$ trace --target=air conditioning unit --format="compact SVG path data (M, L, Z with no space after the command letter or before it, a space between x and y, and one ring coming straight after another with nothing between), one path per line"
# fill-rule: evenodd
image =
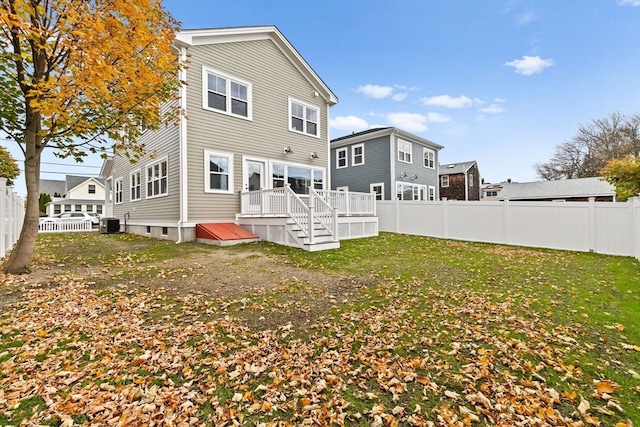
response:
M100 232L103 234L112 234L120 232L120 223L118 218L102 218L100 222Z

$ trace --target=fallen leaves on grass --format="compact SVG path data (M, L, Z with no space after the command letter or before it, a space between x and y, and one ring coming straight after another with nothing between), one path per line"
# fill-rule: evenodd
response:
M244 327L222 309L230 303L220 300L205 302L201 296L170 297L161 289L136 290L123 287L97 292L85 286L79 278L57 276L58 286L27 291L24 300L1 317L2 346L0 352L0 405L7 408L4 415L8 421L27 399L39 398L23 422L34 425L55 420L61 425L86 424L117 425L324 425L421 426L522 425L602 425L595 413L623 419L624 413L614 395L619 385L607 379L589 381L571 359L581 349L577 331L531 311L525 316L512 295L486 295L459 288L446 291L389 282L377 289L385 304L371 300L369 308L344 310L338 319L317 324L305 340L296 336L292 325L256 332ZM591 405L589 398L605 403Z

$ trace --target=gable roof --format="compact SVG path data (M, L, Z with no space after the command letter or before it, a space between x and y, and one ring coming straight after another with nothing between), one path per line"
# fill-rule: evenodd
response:
M86 182L87 181L91 180L104 187L104 181L98 178L84 176L66 175L66 180L65 193L67 193Z
M382 127L380 128L374 128L333 139L330 143L332 147L337 147L354 143L370 140L378 137L396 134L403 138L408 139L437 150L444 148L443 146L418 136L394 127Z
M62 196L65 194L65 181L61 180L56 180L40 179L40 193L48 194L49 196L53 197L56 193Z
M476 161L468 161L466 162L461 162L457 163L445 164L439 166L439 175L447 175L465 173L472 167L476 165Z
M502 188L498 195L498 200L539 199L556 199L584 197L615 196L615 188L609 183L598 177L593 177L589 178L569 179L563 180L545 181L521 183L502 183Z
M271 25L267 26L255 26L197 29L185 29L178 32L174 42L177 47L185 47L201 45L271 39L275 44L310 83L323 97L328 104L333 105L338 102L338 98L284 36L276 26Z

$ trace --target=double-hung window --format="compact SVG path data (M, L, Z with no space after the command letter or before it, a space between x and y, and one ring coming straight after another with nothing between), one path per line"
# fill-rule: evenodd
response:
M233 154L206 150L205 151L205 192L222 193L233 193Z
M412 163L411 155L412 151L412 143L402 140L397 140L398 156L398 160L402 162L408 163Z
M251 119L251 84L216 71L204 68L203 73L204 100L203 104L204 108L228 114L234 116Z
M359 144L352 146L352 165L355 166L364 164L364 144Z
M96 188L95 184L89 184L88 187L88 194L96 194Z
M166 159L147 166L147 192L146 197L149 198L163 196L168 194L168 164Z
M336 167L337 169L344 168L348 166L347 161L347 148L341 148L336 150Z
M427 168L434 169L435 169L435 152L432 150L427 148L423 148L423 166Z
M119 178L114 180L114 192L115 204L119 204L123 202L123 182L122 178Z
M376 200L383 200L384 198L384 183L374 183L370 184L370 192L375 194Z
M141 173L139 170L131 173L130 176L130 201L136 201L141 199Z
M290 99L289 101L290 123L290 130L296 132L318 137L318 131L319 109L296 100Z
M441 187L449 187L449 175L442 175L441 178Z

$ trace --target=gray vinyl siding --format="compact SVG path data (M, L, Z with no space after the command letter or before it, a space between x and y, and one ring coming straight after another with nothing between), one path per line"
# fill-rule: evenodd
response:
M169 222L177 222L179 218L179 185L180 181L179 148L179 125L170 125L166 127L162 125L159 130L145 132L140 138L140 142L145 144L148 154L133 164L126 157L118 155L114 156L114 162L112 170L112 193L115 189L115 180L122 178L123 186L123 204L114 204L114 216L122 220L128 211L130 221ZM168 160L168 195L147 199L146 180L146 167L164 158ZM141 176L141 199L136 201L130 201L130 173L136 170L140 170ZM111 196L115 201L115 193Z
M243 155L267 161L266 179L270 181L269 161L275 161L328 168L327 104L320 96L314 97L314 88L271 40L252 41L193 46L188 49L189 60L187 94L187 140L188 220L232 220L240 210L240 194L243 182ZM252 85L252 120L230 116L203 108L203 66L247 82ZM204 153L205 149L230 153L234 155L234 194L205 193ZM319 109L318 137L303 135L289 131L289 96ZM284 146L291 146L293 153L283 154ZM319 158L310 160L310 152L318 152Z
M389 199L391 184L389 168L390 162L390 154L389 145L390 135L380 137L364 142L364 164L356 166L352 165L352 146L361 144L358 143L340 147L332 147L331 152L332 190L341 187L348 187L350 191L370 193L370 184L384 182L385 201ZM347 161L348 167L337 169L336 158L336 151L342 148L347 148Z
M425 145L407 138L403 138L395 137L393 152L395 164L395 177L396 182L402 182L436 187L437 192L438 184L437 166L438 162L438 150L431 147L426 146L435 152L434 161L434 169L424 167L423 162L423 149ZM412 160L411 164L399 161L397 153L397 143L398 139L412 143ZM400 176L403 172L408 175L404 178ZM417 175L416 179L410 178L413 174ZM395 198L395 187L393 189Z

